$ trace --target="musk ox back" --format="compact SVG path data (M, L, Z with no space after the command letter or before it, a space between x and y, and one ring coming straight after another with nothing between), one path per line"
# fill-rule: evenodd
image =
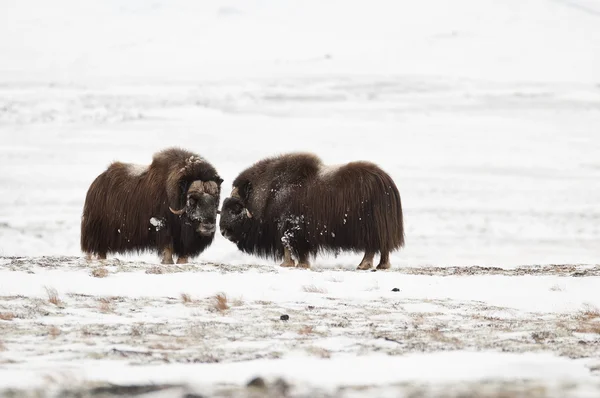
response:
M242 172L234 181L232 195L225 200L221 211L220 228L222 234L245 252L272 259L283 259L282 266L295 266L294 256L298 261L298 267L309 267L308 256L315 256L321 251L344 251L365 252L358 269L372 268L374 255L380 253L379 269L390 268L389 253L404 246L403 218L400 195L394 182L390 176L373 163L361 161L335 166L326 166L314 154L294 153L261 160Z
M178 263L186 263L189 256L197 256L213 242L222 180L213 166L203 158L194 153L179 148L169 148L155 154L149 167L119 162L114 162L93 181L86 195L81 224L81 250L89 256L94 255L103 260L109 252L123 254L131 252L156 251L162 254L162 264L173 263L172 254L178 255Z

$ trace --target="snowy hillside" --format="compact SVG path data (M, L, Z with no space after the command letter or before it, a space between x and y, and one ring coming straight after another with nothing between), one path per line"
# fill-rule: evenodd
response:
M427 397L447 391L495 394L542 389L559 396L593 396L599 389L600 304L597 295L600 279L600 0L315 1L75 1L5 0L0 3L0 391L6 388L86 388L104 383L193 383L193 391L227 395L255 376L286 379L294 396L408 395L420 391ZM406 228L406 248L392 254L390 272L356 273L361 254L320 257L313 261L314 271L282 270L273 262L243 254L218 233L212 246L189 266L163 268L154 255L112 257L104 264L84 262L79 249L79 226L84 197L91 181L114 160L148 164L154 152L174 144L197 152L211 161L222 176L225 195L239 171L265 156L296 150L313 151L329 164L361 159L373 161L393 176L402 196ZM227 294L230 309L215 309L214 300L219 291ZM341 371L340 362L356 366L355 370ZM53 290L60 296L60 304L50 302ZM486 391L480 381L491 380Z

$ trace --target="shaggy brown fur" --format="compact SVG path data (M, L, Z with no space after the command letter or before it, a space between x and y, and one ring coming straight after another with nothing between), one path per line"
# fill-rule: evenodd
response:
M366 252L359 269L371 269L374 254L381 253L378 269L390 268L389 253L404 246L403 216L400 195L396 186L390 176L373 163L360 161L334 167L323 165L319 158L311 154L293 153L261 160L242 172L233 183L232 197L225 200L221 213L220 228L223 235L235 243L240 250L267 258L284 259L282 266L295 266L291 253L298 259L300 267L309 267L308 255L316 256L321 251L343 251Z
M81 227L81 250L90 256L94 254L103 259L109 253L141 252L149 250L162 252L164 263L173 263L171 255L175 254L181 259L200 254L213 241L222 180L212 165L196 154L179 148L169 148L155 154L152 162L148 167L117 162L113 163L95 179L88 190L84 206Z

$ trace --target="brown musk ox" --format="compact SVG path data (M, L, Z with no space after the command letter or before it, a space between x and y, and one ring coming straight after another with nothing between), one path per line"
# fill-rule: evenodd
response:
M214 237L222 180L213 166L205 159L194 153L178 148L169 148L154 154L152 162L149 166L117 162L113 163L93 181L86 195L81 224L81 249L90 259L93 254L104 260L109 252L123 254L132 252L155 251L162 255L162 264L173 264L173 254L178 256L177 263L186 263L189 257L197 256L211 244Z
M288 153L259 161L240 173L234 181L231 196L225 199L221 211L219 227L222 235L237 245L240 250L260 257L283 261L281 266L288 267L297 266L292 256L298 260L298 267L310 268L309 256L315 256L320 252L338 252L342 251L365 252L358 269L364 270L372 268L375 254L380 253L379 269L390 269L389 253L404 246L403 215L400 194L392 178L375 164L363 160L335 166L327 166L315 155L307 153Z

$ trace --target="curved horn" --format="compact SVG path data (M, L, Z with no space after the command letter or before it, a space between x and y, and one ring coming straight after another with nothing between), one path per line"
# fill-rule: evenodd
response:
M169 205L169 210L174 214L176 215L180 215L184 213L185 211L185 207L179 210L176 210L172 209Z
M182 214L184 210L173 210L176 209L184 209L188 184L183 178L182 170L170 170L166 177L166 184L165 188L169 207L171 212L175 214Z
M252 218L253 217L251 212L246 208L246 210L245 208L246 214L248 218Z
M235 187L232 191L230 195L230 197L241 199L241 196L239 195L239 191L237 187Z

